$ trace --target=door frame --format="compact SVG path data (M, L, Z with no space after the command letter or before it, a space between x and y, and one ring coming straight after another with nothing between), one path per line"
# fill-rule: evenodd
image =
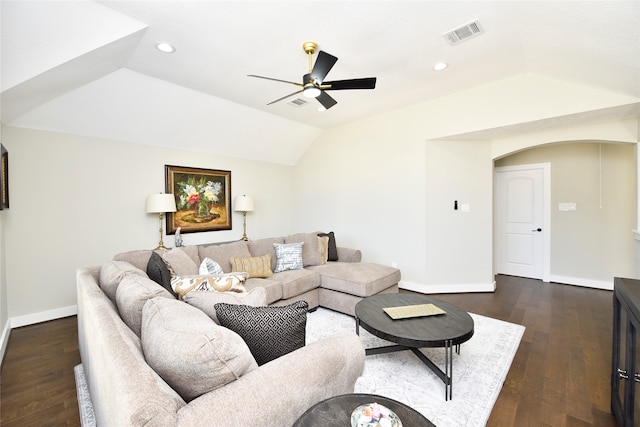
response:
M494 165L493 182L494 191L496 191L496 174L499 172L506 172L536 169L542 169L543 173L543 211L542 238L543 238L542 253L542 282L550 282L550 267L551 213L551 162L537 163L496 167ZM493 216L494 220L493 234L494 248L493 264L494 274L497 274L497 251L496 246L500 240L497 236L497 227L495 223L497 194L494 194L494 201L493 206L494 212Z

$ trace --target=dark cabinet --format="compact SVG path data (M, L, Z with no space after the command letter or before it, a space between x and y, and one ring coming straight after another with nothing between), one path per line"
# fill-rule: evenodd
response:
M613 312L613 341L611 383L611 409L616 418L619 427L634 427L634 418L637 418L640 425L640 355L636 350L636 346L640 329L640 280L621 278L614 278Z

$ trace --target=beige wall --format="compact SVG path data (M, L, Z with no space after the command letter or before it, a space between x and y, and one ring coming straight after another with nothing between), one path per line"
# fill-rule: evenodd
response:
M634 260L635 196L635 145L595 143L568 143L542 146L519 152L496 161L495 166L507 166L547 162L551 163L551 249L550 264L551 280L572 283L582 279L612 283L614 276L633 277L635 273ZM568 212L559 210L558 203L577 203L577 210Z
M292 219L292 167L248 160L220 157L214 155L168 149L16 128L5 127L2 136L10 142L11 170L11 209L3 213L6 250L6 278L8 286L8 315L22 323L32 319L19 317L35 313L64 314L66 308L76 305L75 268L102 264L117 252L156 247L158 240L158 216L144 212L147 194L164 191L164 164L232 170L232 195L247 194L255 197L256 211L247 215L248 237L257 238L290 232ZM242 216L234 212L232 231L183 234L185 244L198 244L239 239L242 235ZM165 236L165 243L173 247L173 236Z

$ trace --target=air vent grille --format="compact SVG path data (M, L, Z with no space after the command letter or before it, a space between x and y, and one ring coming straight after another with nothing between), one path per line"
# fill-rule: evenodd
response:
M463 41L477 36L485 32L484 31L477 20L474 20L464 25L444 33L443 35L448 42L453 45L457 44Z
M309 102L301 98L297 98L287 103L290 105L297 108L301 107Z

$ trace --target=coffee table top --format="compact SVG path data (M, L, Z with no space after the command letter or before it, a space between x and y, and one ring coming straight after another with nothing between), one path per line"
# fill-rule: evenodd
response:
M369 394L344 394L346 395L335 396L318 403L307 410L296 422L292 427L341 427L350 426L350 418L353 410L362 405L375 402L388 408L394 412L406 427L428 427L435 426L427 418L414 409L402 403L392 399L377 395Z
M445 347L445 341L451 340L450 345L458 345L470 339L474 333L474 321L467 312L452 304L436 298L420 295L399 293L397 294L381 294L367 297L356 304L355 311L356 318L362 327L377 337L391 341L404 346L417 348L428 347ZM433 304L446 312L446 314L393 320L388 314L384 312L382 308L414 305L420 304Z

